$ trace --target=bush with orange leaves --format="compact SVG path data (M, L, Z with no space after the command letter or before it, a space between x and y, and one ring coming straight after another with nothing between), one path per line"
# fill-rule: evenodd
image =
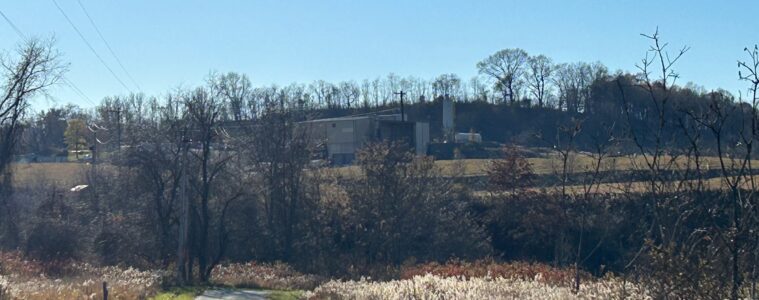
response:
M40 274L48 273L44 264L38 261L24 259L19 252L0 252L0 274L14 274L20 276L32 277L37 276Z

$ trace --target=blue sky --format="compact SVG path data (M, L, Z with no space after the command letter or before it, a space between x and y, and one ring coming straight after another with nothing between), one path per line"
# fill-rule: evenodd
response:
M475 63L502 48L520 47L532 54L545 54L557 62L600 61L613 70L632 70L647 50L647 42L639 33L650 33L657 27L673 49L686 45L692 47L678 66L682 84L692 81L709 89L724 88L736 94L747 86L738 81L736 60L745 58L744 47L759 43L759 30L752 14L758 7L754 1L382 1L178 1L110 1L80 0L112 47L145 94L160 95L174 88L200 85L211 70L246 73L255 85L286 84L294 82L360 80L394 73L429 78L444 73L455 73L466 79L476 75ZM128 93L97 59L50 0L6 1L0 2L0 8L26 35L57 38L57 46L71 66L67 75L94 103L106 96ZM133 90L137 90L115 61L75 0L56 0L115 73ZM51 89L49 99L36 99L35 108L73 103L86 107L92 105L62 84ZM0 49L7 51L21 41L8 24L0 19Z

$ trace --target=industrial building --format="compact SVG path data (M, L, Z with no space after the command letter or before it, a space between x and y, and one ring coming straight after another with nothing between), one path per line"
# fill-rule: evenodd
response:
M311 120L300 123L307 127L310 137L323 145L324 155L332 164L340 165L352 163L356 156L357 151L367 144L372 142L387 141L403 142L407 145L418 155L427 155L427 147L430 140L428 123L405 121L401 114L383 115L368 114L367 115Z

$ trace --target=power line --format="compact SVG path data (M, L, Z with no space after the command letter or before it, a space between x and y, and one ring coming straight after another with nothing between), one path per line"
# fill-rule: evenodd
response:
M72 82L65 77L63 77L64 83L65 83L77 94L88 102L94 106L97 106L97 104L96 104L88 97Z
M60 13L61 13L76 32L101 63L111 74L123 87L131 93L133 92L116 74L107 64L97 52L94 48L84 36L81 32L60 6L56 0L52 0L52 1L58 9Z
M64 76L62 76L64 83L71 88L77 94L85 100L94 106L98 106L94 102L81 91L73 82L69 80ZM3 18L12 28L16 33L24 42L28 41L26 37L20 29L0 10L0 14Z
M0 14L5 20L13 29L23 40L26 40L23 34L17 26L0 10Z
M115 53L110 45L104 37L92 18L86 9L83 5L80 0L77 1L79 5L101 39L104 43L111 54L115 59L118 64L130 80L137 88L140 92L142 90L140 86L134 79L124 66L121 61Z

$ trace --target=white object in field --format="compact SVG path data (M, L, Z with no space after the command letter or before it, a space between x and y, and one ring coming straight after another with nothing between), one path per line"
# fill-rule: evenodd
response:
M78 192L83 190L87 188L89 186L87 185L78 185L70 189L71 192Z

